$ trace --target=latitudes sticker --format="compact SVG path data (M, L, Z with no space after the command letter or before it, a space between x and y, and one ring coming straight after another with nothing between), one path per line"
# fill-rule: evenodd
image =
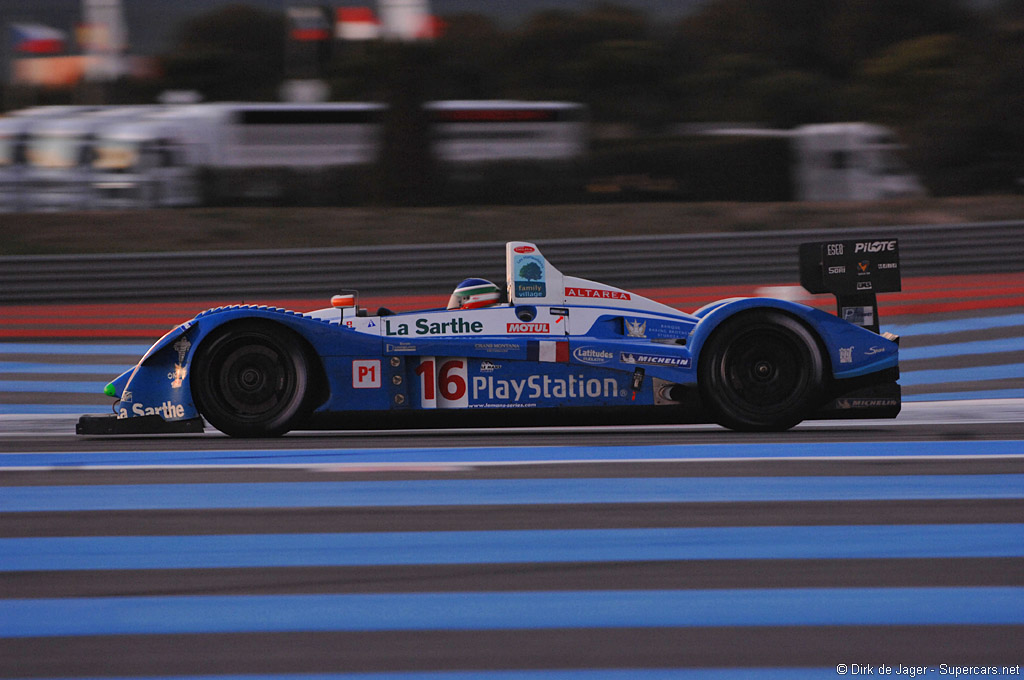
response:
M595 365L599 365L606 364L614 360L615 356L614 352L604 349L582 346L573 350L572 355L573 359L581 363Z

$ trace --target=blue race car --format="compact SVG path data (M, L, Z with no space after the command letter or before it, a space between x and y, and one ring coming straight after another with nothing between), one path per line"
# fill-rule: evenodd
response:
M104 393L116 399L113 416L82 416L76 429L81 435L203 431L204 420L222 432L239 437L274 437L292 430L601 423L717 423L736 430L785 430L808 418L895 418L901 407L898 366L898 337L878 333L875 291L898 289L896 241L808 243L801 250L802 282L813 292L836 292L839 316L794 302L768 298L734 298L715 302L689 314L619 288L561 274L531 242L506 244L506 287L476 278L462 282L444 308L395 313L383 308L372 314L358 307L355 294L334 297L332 307L306 313L262 306L231 306L207 310L170 331L147 351L137 365L108 384Z

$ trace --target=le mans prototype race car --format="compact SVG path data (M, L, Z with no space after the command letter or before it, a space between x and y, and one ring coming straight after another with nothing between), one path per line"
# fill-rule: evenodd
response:
M808 418L895 418L901 407L897 336L878 333L876 293L900 289L897 241L893 240L816 242L800 246L801 282L810 292L836 294L838 315L789 301L766 298L732 298L711 303L690 314L618 288L561 274L531 242L506 244L506 288L478 279L466 280L445 308L397 313L382 308L372 315L357 306L355 295L335 296L332 307L306 313L262 306L230 306L207 310L173 329L151 347L137 365L108 384L104 393L116 399L113 415L80 417L78 434L125 434L203 431L204 419L228 436L275 437L291 430L592 423L717 423L736 430L785 430Z

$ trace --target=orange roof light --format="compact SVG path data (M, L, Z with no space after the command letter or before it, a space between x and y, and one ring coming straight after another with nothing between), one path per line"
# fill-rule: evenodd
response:
M353 294L344 294L340 295L334 295L331 299L331 305L336 308L341 308L354 307L356 303L356 296Z

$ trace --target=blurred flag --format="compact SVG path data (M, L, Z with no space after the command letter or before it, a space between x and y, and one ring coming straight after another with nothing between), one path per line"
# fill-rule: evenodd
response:
M75 30L76 40L78 44L83 50L91 52L105 52L111 50L112 44L109 27L104 24L91 24L84 23L76 25Z
M11 37L11 43L13 52L33 54L51 54L63 51L67 35L62 31L44 25L31 23L12 23L10 27L12 32Z
M336 10L335 37L342 40L373 40L380 37L381 25L371 8L365 7L341 7Z
M421 39L431 40L436 39L442 36L447 28L447 24L435 15L429 15L424 20L424 22L417 37Z
M384 37L404 41L429 40L439 36L443 28L443 23L431 14L428 0L379 0L379 8L382 20Z
M321 41L329 39L331 34L328 16L322 8L314 7L289 7L287 12L290 28L290 36L293 40L305 42L310 41Z

